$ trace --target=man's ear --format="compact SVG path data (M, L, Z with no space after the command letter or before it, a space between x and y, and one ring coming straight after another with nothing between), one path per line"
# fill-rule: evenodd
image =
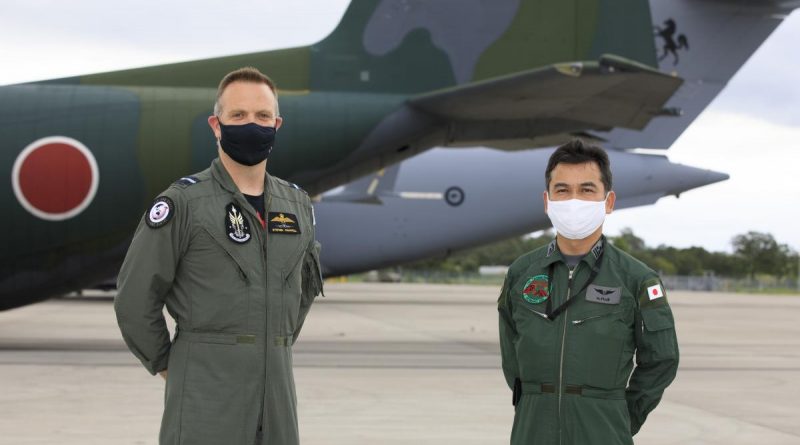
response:
M281 127L283 122L283 118L280 116L279 115L276 119L275 128L276 131Z
M547 213L548 207L548 192L546 191L544 191L542 197L544 205L544 209L545 213Z
M616 196L614 191L610 191L608 194L606 201L606 214L610 214L613 212L615 203Z
M217 116L213 115L212 115L208 117L207 121L216 139L219 140L221 139L221 131L219 125L219 120Z

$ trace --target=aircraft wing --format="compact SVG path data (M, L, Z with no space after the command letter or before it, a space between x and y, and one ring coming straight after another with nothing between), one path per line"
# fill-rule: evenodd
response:
M525 140L525 147L549 145L555 140L563 141L564 137L588 130L621 127L631 129L643 129L653 117L674 114L675 110L666 110L662 107L682 83L682 79L620 57L605 55L595 62L579 62L553 65L520 73L429 93L410 99L409 106L448 122L447 145L486 143L493 141ZM503 143L493 145L503 148Z
M290 180L299 183L312 194L324 192L414 156L433 147L464 147L483 146L510 151L559 145L576 136L603 141L588 132L616 128L643 129L654 117L676 115L676 111L663 108L665 103L682 84L682 79L620 57L605 55L597 61L576 62L553 65L422 94L405 100L399 108L385 116L351 155L339 162L322 169L308 169L290 176ZM357 196L349 194L351 200Z

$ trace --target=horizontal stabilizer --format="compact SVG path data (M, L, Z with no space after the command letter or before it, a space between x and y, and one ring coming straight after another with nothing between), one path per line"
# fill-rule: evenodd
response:
M409 104L414 108L449 122L448 145L515 139L534 139L595 129L609 129L615 127L642 129L656 116L675 115L679 111L663 109L664 105L682 83L682 79L616 56L604 55L597 61L557 64L508 76L500 77L426 94L410 99Z
M330 194L323 195L323 201L330 202L345 202L371 204L383 204L379 197L394 194L394 187L400 166L400 164L396 164L392 166L363 177L346 185L340 193Z

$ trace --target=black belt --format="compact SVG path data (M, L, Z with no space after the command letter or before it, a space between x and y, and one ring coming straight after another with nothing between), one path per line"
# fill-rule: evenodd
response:
M583 387L578 385L566 385L564 392L567 394L582 395ZM543 383L540 386L541 393L556 393L556 385Z
M625 388L607 389L597 388L589 386L566 384L564 387L564 394L586 397L605 399L625 399ZM521 382L519 385L519 399L524 394L554 394L558 392L558 386L554 384L550 383Z

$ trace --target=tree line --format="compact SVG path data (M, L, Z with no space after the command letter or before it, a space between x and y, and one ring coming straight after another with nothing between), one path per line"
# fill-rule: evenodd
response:
M786 244L778 242L771 234L752 231L732 237L731 244L734 253L718 252L710 252L701 247L677 248L664 245L650 247L630 229L623 229L619 236L608 238L615 246L629 253L660 273L666 275L700 275L712 273L718 276L734 278L753 278L758 275L768 275L779 279L797 277L800 266L800 255ZM553 233L546 231L535 237L518 237L455 253L445 258L437 258L419 261L403 267L407 270L432 271L448 273L476 273L481 265L509 265L517 258L525 253L547 244L553 239Z

